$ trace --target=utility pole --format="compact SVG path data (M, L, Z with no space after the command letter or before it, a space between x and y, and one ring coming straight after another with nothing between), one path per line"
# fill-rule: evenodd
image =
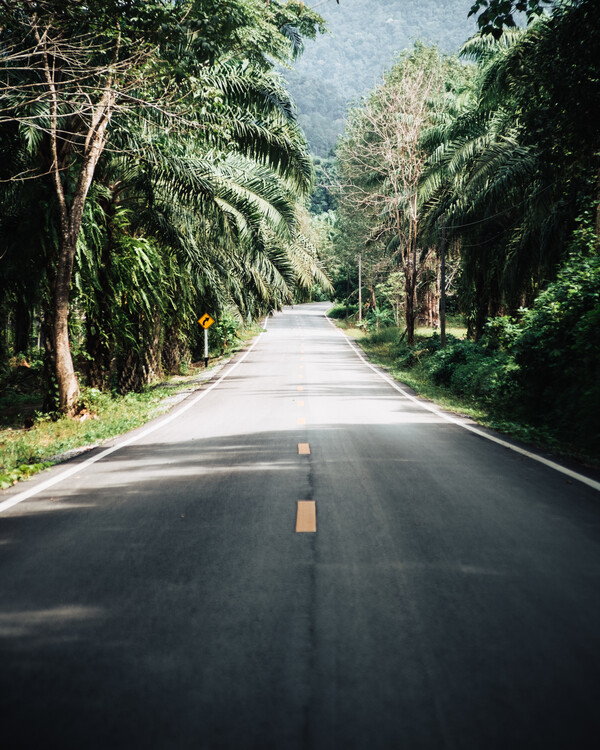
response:
M349 307L350 285L350 266L351 265L347 264L347 285L346 308L346 319L350 318L349 317Z
M445 217L441 218L441 240L440 253L441 257L440 280L440 290L439 311L441 344L442 349L446 346L446 226Z
M361 253L358 253L358 276L359 274L358 283L358 322L361 323L362 321L362 262Z

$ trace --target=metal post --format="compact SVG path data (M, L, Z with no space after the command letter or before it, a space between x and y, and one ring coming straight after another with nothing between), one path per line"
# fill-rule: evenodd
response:
M350 267L351 266L347 265L347 285L346 308L346 314L345 316L347 320L349 317L349 308L350 286Z
M208 331L205 327L204 332L204 352L205 370L208 366Z
M446 346L446 230L445 217L442 217L441 232L441 245L440 250L441 258L440 281L440 290L439 313L440 322L441 344L442 349Z
M359 275L358 288L358 323L362 322L362 265L361 252L358 255L358 271Z

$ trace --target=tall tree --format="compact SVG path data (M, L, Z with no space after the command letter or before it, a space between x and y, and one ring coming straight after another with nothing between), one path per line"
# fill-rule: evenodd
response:
M600 105L600 89L597 84L600 65L595 51L600 43L600 20L588 3L561 5L551 17L539 19L525 31L511 30L496 41L490 36L477 36L464 46L461 54L477 63L479 72L446 120L428 133L425 145L431 154L421 191L428 204L424 211L425 225L431 228L443 214L447 219L449 234L462 240L463 279L473 299L462 298L474 313L474 334L481 335L488 315L496 315L501 309L514 314L520 306L530 304L541 288L555 276L575 224L575 218L588 200L598 200L599 142L593 114Z
M398 63L365 101L362 107L351 113L347 129L337 152L339 170L342 176L342 201L373 217L372 238L384 238L398 259L405 280L405 319L408 344L414 344L417 287L424 248L420 246L418 189L427 155L421 145L422 134L431 123L432 113L430 103L440 91L444 81L444 60L436 49L417 44L411 52L404 54Z
M219 59L233 69L239 60L241 77L247 63L266 69L272 66L271 59L284 59L299 52L302 33L315 34L320 22L318 16L294 4L274 2L266 6L259 0L172 0L131 0L64 4L58 0L21 0L0 3L1 60L5 73L0 85L0 124L17 124L21 135L35 142L45 156L35 174L51 179L57 215L59 245L51 276L52 298L51 337L60 408L70 414L76 407L78 387L69 346L68 321L72 271L86 201L99 161L107 145L115 118L139 117L143 110L156 121L162 118L164 131L173 128L183 133L203 131L207 150L226 145L233 151L244 141L246 154L299 177L307 161L300 148L282 148L282 134L276 118L255 119L241 107L230 128L222 117L223 93L216 81L207 81L207 70ZM259 84L251 95L278 110L282 119L292 119L290 103L270 87ZM240 96L248 92L231 74L227 85ZM35 176L30 173L15 175L16 180ZM204 73L202 84L198 82L198 72Z

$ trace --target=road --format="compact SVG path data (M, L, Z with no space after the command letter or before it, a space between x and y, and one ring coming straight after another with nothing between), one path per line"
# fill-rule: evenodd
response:
M129 442L93 464L71 463L72 475L44 490L43 483L70 467L61 466L25 486L42 490L0 514L0 733L2 748L121 749L227 749L488 750L597 747L600 725L600 493L594 488L469 431L395 390L357 356L343 335L323 317L324 305L312 304L275 314L253 349L198 401L197 394ZM296 531L298 501L311 501L317 531ZM22 485L0 495L0 504L23 492Z

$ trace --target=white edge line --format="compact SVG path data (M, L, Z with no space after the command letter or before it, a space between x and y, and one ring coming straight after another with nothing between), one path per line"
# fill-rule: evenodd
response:
M0 503L0 513L5 511L26 500L52 487L115 452L144 438L173 421L193 407L213 390L239 366L252 351L260 340L267 327L267 319L265 319L262 331L241 358L230 367L211 385L207 388L202 390L196 397L174 410L171 414L164 418L157 417L151 426L139 433L126 439L121 442L82 462L71 467L63 472Z
M362 353L345 333L333 323L330 318L325 315L326 319L342 336L349 346L363 363L401 394L414 403L445 420L479 436L522 455L557 471L600 492L600 482L592 479L565 467L551 460L545 458L463 422L441 411L434 406L420 399L416 398L402 388L398 383L367 360Z

